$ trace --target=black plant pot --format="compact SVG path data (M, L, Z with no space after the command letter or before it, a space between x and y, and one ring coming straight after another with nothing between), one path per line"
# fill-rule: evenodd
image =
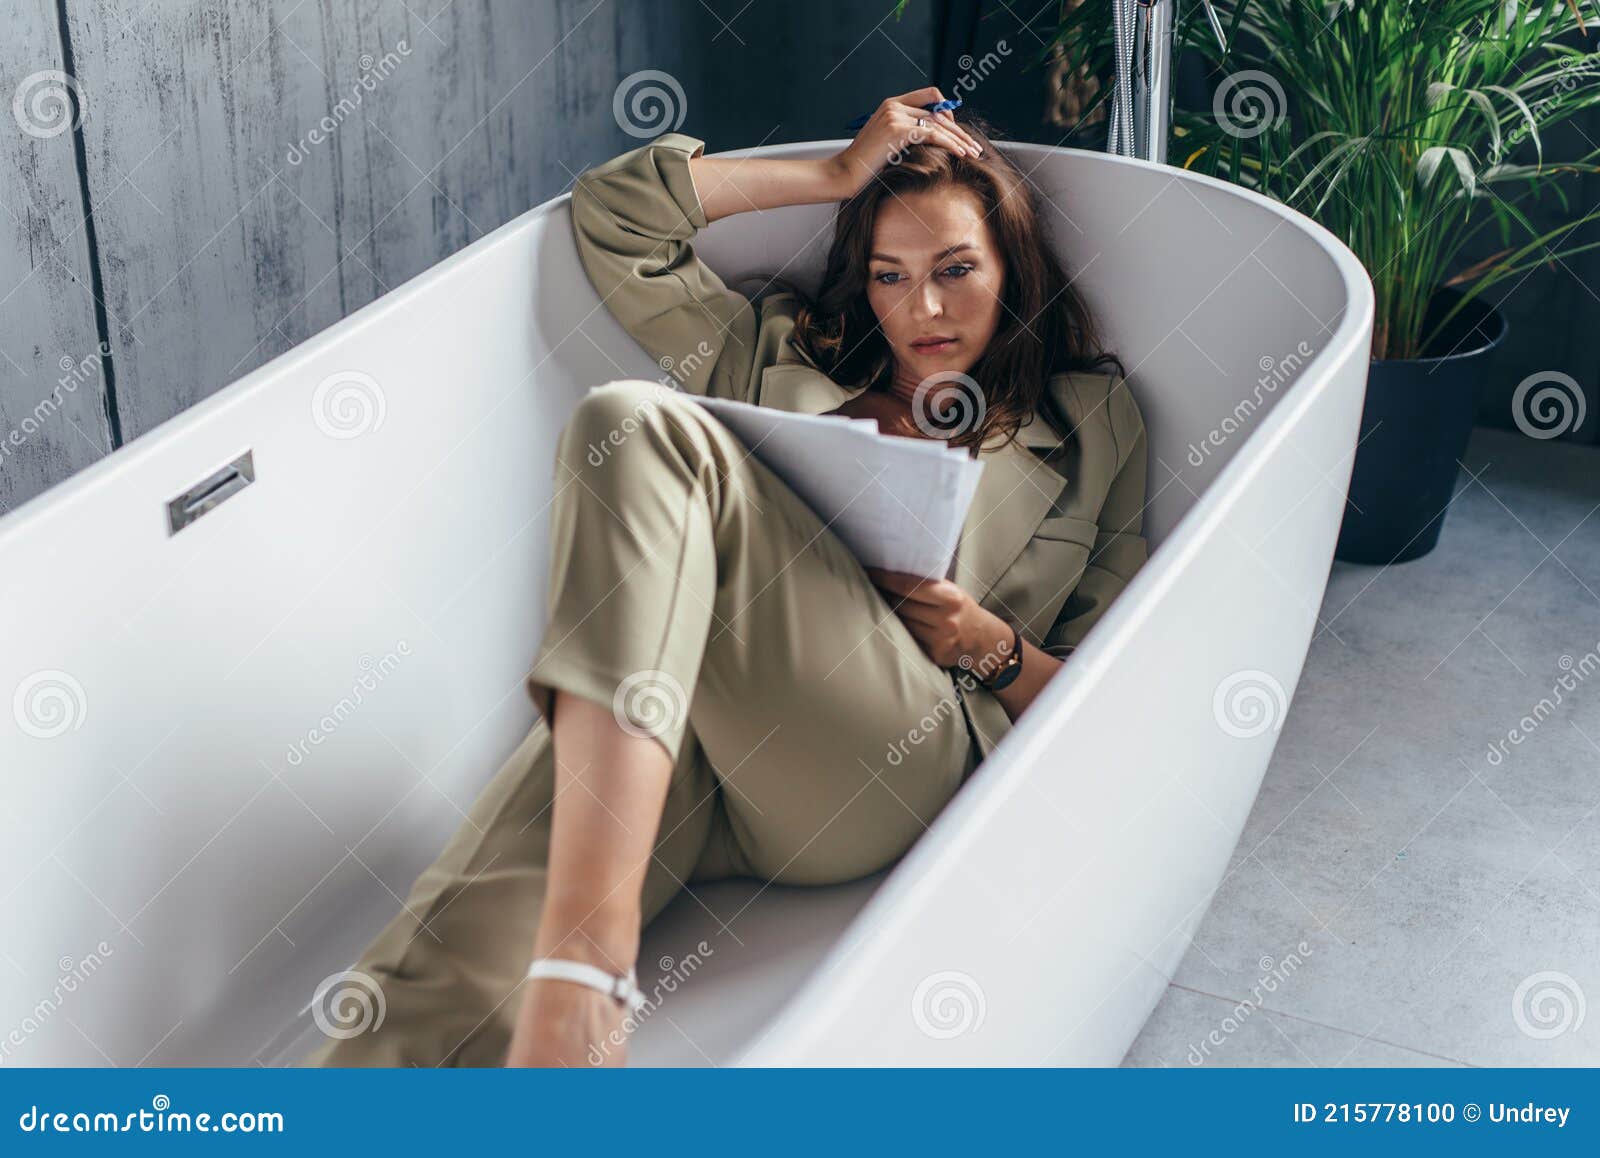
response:
M1419 558L1436 547L1474 421L1478 396L1490 353L1503 341L1508 327L1503 315L1479 296L1462 309L1422 358L1371 360L1357 451L1335 558L1353 563L1386 564ZM1424 333L1461 299L1461 290L1444 288L1429 303Z

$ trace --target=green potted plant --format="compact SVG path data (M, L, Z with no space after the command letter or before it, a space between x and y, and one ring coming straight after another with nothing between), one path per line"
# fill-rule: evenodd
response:
M1227 37L1224 48L1196 0L1179 0L1174 52L1194 52L1208 64L1216 93L1210 108L1174 110L1168 161L1252 188L1307 214L1345 242L1363 263L1375 286L1376 312L1367 401L1337 557L1356 562L1389 563L1419 557L1436 545L1474 416L1486 355L1504 337L1505 320L1483 295L1496 286L1515 287L1530 271L1600 245L1566 243L1600 212L1571 212L1562 185L1575 174L1594 172L1600 149L1558 163L1544 156L1544 136L1551 127L1600 102L1600 53L1594 52L1600 1L1585 21L1577 0L1213 0ZM1040 55L1109 78L1113 41L1110 0L1061 0L1055 36ZM1560 198L1562 223L1541 233L1522 206L1546 193ZM1469 264L1463 254L1492 227L1495 253ZM1545 390L1533 399L1539 406L1562 402ZM1111 94L1105 83L1085 119Z

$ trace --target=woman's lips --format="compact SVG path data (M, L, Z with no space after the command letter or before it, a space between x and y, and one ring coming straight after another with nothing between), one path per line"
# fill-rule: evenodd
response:
M959 339L952 338L943 341L920 343L914 343L912 348L921 354L938 354L946 351L954 345Z

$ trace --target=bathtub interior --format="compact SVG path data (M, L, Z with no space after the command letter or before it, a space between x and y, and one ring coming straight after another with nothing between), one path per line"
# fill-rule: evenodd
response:
M542 628L552 447L569 411L589 384L662 373L621 330L586 283L561 200L540 207L1 520L5 686L15 690L3 742L10 777L0 818L0 920L6 951L0 1023L27 1028L3 1061L55 1065L283 1064L300 1056L320 1033L309 1004L320 982L348 966L390 915L534 719L521 682ZM1268 358L1287 358L1302 340L1319 353L1341 324L1348 284L1319 241L1290 219L1219 185L1096 154L1017 147L1046 198L1057 243L1131 375L1151 439L1147 538L1159 548L1247 441L1245 429L1200 456L1191 447L1227 421ZM694 972L633 1038L632 1057L653 1064L723 1064L751 1048L883 886L883 874L836 890L796 890L727 881L681 896L647 934L640 976ZM775 271L814 285L827 235L827 207L806 206L724 219L702 233L698 250L732 284ZM258 479L176 536L167 533L166 501L249 448ZM1286 383L1241 423L1259 426L1292 391ZM826 145L766 151L818 155Z

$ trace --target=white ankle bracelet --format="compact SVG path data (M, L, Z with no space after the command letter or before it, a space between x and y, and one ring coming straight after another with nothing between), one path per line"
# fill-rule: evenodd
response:
M551 978L575 983L604 993L633 1011L637 1011L647 1003L637 987L635 972L631 969L626 976L614 975L588 963L556 958L540 958L532 960L526 978Z

